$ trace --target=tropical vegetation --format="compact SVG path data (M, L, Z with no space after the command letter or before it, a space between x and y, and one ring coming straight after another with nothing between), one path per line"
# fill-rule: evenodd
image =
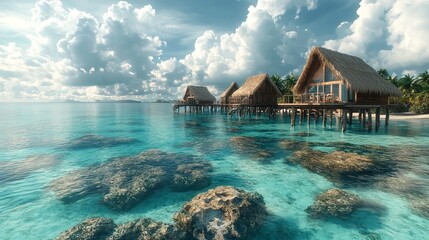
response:
M401 110L407 111L411 111L417 113L429 113L429 75L428 71L422 72L416 77L410 74L405 74L400 77L390 75L386 69L380 69L378 72L382 77L393 84L397 87L402 91L403 95L399 101L406 107Z
M292 73L289 74L283 77L281 77L277 74L275 74L270 77L274 84L275 84L282 94L283 95L291 95L293 94L292 90L298 79L299 78Z

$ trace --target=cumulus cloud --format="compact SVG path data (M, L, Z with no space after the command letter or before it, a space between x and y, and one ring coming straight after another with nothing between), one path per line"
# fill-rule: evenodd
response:
M412 1L396 1L386 16L387 26L387 30L389 34L387 39L388 49L380 51L379 56L379 61L381 65L392 68L408 68L418 66L423 70L427 70L429 63L429 49L427 46L427 38L429 35L429 30L427 26L429 25L429 18L427 17L429 6L429 2L424 0L416 0Z
M429 50L425 39L429 34L429 29L426 27L429 23L429 19L427 16L427 9L429 9L429 2L424 0L406 1L382 0L378 1L366 0L362 0L357 11L358 17L353 23L343 22L337 27L337 34L338 38L326 41L323 46L339 51L362 57L371 63L374 67L385 68L395 70L403 70L409 68L419 71L425 70L425 66L429 65Z
M308 30L284 26L279 19L282 16L289 10L306 6L310 9L314 9L318 1L283 1L261 0L254 6L250 6L246 20L237 28L234 33L220 35L211 30L207 31L196 40L193 52L189 54L183 59L178 61L188 69L188 74L183 78L182 85L178 87L178 91L184 89L185 85L197 83L210 86L216 94L221 93L233 80L241 82L248 76L262 72L275 73L285 73L285 68L291 69L291 66L296 66L297 62L303 57L300 53L306 51L311 43L311 34ZM289 17L294 16L292 13Z
M309 44L304 44L311 36L310 32L292 25L285 26L282 17L292 19L301 8L312 10L317 8L317 0L297 0L293 1L275 0L260 0L253 6L249 7L246 19L231 33L220 34L209 29L195 39L194 50L181 59L173 57L163 60L163 48L168 44L157 35L165 30L157 17L157 11L150 5L137 8L125 1L121 1L108 7L102 18L98 18L89 13L74 9L65 8L60 0L38 0L31 11L35 28L33 33L28 35L31 45L28 49L23 49L12 43L0 47L0 78L2 97L29 99L61 99L70 98L84 100L94 98L132 96L139 98L156 98L164 96L180 96L187 84L198 84L207 85L215 94L219 94L232 80L244 80L247 76L261 72L277 73L284 70L285 66L296 64L298 58L302 61L300 53L307 50Z

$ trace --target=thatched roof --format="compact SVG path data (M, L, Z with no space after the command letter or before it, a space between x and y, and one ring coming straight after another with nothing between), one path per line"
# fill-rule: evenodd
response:
M236 91L232 94L232 97L249 96L256 92L265 80L266 81L273 86L276 92L277 96L281 96L282 95L275 84L270 79L268 74L264 73L265 74L261 74L249 77L243 85Z
M220 96L220 98L227 97L225 96L232 94L230 93L236 91L239 87L239 85L235 82L233 82Z
M373 93L385 95L401 96L402 95L401 91L392 84L384 79L370 66L361 59L357 57L345 54L320 47L314 47L311 52L302 73L293 89L293 93L303 93L307 83L317 70L321 64L325 64L332 72L332 73L337 79L342 81L347 87L359 93Z
M211 94L207 88L208 87L200 86L188 86L186 91L185 93L185 97L189 90L191 92L196 100L203 101L216 101L216 98Z

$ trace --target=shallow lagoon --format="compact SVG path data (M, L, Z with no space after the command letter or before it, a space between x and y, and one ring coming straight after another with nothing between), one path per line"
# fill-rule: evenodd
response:
M289 116L280 116L274 120L263 117L259 119L246 119L230 118L220 113L188 114L173 114L171 104L113 104L103 103L79 104L31 103L10 104L2 103L0 107L0 143L0 218L0 239L49 239L89 217L98 216L108 217L119 223L143 217L148 217L171 223L173 214L185 203L198 193L219 185L232 185L248 191L257 191L264 197L270 216L255 239L379 239L425 239L428 234L429 219L424 217L428 210L429 180L429 122L425 120L391 121L388 128L381 127L379 132L367 132L356 124L343 135L335 126L323 128L320 123L309 128L305 124L291 129ZM205 189L185 192L175 192L168 188L159 189L131 210L122 212L113 211L100 204L100 195L94 194L68 204L58 201L48 187L52 181L74 170L109 161L116 157L135 155L150 149L156 149L171 153L189 154L210 161L213 167L211 185ZM278 147L283 140L308 142L312 149L328 152L335 150L353 151L366 150L369 146L381 146L380 155L392 162L391 172L383 176L377 176L371 184L360 184L358 179L340 184L287 160L295 151ZM333 218L323 219L311 219L305 211L319 193L333 187L340 187L372 203L377 207L359 209L346 220ZM97 142L76 144L77 140L89 135L97 136Z

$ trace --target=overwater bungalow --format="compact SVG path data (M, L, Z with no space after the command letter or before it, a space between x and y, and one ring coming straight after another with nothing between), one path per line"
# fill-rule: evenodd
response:
M308 124L311 111L316 122L321 111L325 123L326 121L326 110L330 110L331 120L333 110L339 110L342 118L343 131L345 131L347 123L351 124L353 111L359 112L359 121L365 124L370 131L372 122L371 115L373 108L376 112L376 131L380 124L380 107L386 108L386 125L388 125L390 98L401 96L401 92L392 84L384 79L370 66L361 59L357 57L320 47L314 47L311 52L302 73L293 89L293 100L280 104L282 107L286 107L292 108L293 115L291 125L294 125L296 108L301 109L300 121L301 123L303 111L308 113ZM368 121L366 121L366 114L368 114ZM350 114L347 120L347 112Z
M216 102L216 98L211 94L207 88L208 87L200 86L188 86L185 93L182 104L197 105L212 105Z
M282 95L274 83L270 79L268 74L265 73L254 76L249 77L243 85L231 95L229 103L237 105L255 107L272 106L276 106L278 97Z
M221 105L225 105L229 104L229 101L232 94L238 89L239 89L239 85L235 82L233 82L220 96L220 101Z
M188 86L186 90L184 95L183 100L177 102L173 107L173 111L179 112L182 106L186 112L188 108L190 112L202 112L206 110L210 111L214 111L220 105L216 104L216 98L208 91L207 87L201 86Z
M358 105L368 105L385 106L389 104L389 97L396 96L401 96L401 91L392 84L381 77L376 70L371 67L360 58L335 51L320 47L314 47L311 52L302 73L293 89L294 95L294 102L311 103L340 103Z

